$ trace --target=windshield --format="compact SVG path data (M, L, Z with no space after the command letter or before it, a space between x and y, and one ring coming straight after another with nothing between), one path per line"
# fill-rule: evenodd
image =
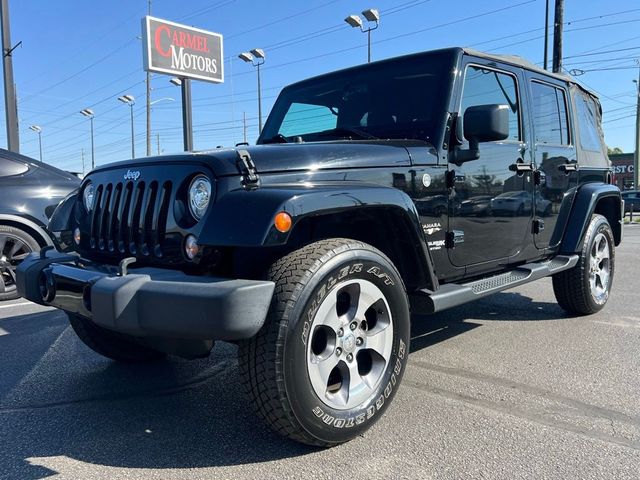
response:
M435 136L440 134L443 126L449 87L452 77L454 57L446 51L407 57L328 75L286 88L279 96L267 121L259 143L281 143L295 141L321 141L347 139L359 140L376 138L387 139L419 139L433 142Z

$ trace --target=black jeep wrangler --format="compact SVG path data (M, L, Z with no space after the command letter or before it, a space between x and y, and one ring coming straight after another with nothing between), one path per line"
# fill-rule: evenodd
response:
M433 313L550 275L559 305L574 315L597 313L607 302L614 274L614 245L621 243L623 206L618 188L611 184L612 171L603 140L600 104L595 96L564 75L550 74L523 60L454 48L390 59L320 76L283 89L255 146L149 158L101 166L86 177L80 189L60 204L49 225L68 251L33 254L18 267L19 292L28 299L65 310L76 333L93 350L115 360L129 362L157 360L168 353L188 357L208 356L215 339L239 343L239 367L258 414L279 433L311 445L328 446L349 440L370 427L385 412L400 384L409 354L411 312Z

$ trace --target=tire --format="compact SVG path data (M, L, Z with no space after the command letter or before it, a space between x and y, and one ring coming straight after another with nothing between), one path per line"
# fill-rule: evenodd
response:
M103 356L119 362L128 363L143 363L157 361L163 359L166 355L163 353L133 342L127 335L105 329L80 316L72 314L68 314L70 323L74 331L84 344L94 351Z
M569 270L553 275L553 290L559 305L569 313L580 315L586 315L595 313L602 309L608 300L615 270L615 257L614 238L610 225L604 216L596 214L592 218L585 235L579 260L576 266Z
M362 242L346 239L333 239L316 242L293 252L273 264L267 276L276 283L273 300L264 326L255 337L240 344L239 363L246 390L259 416L275 431L291 439L314 446L328 447L345 442L361 434L380 418L396 393L405 370L409 349L410 327L409 305L401 277L389 259L375 248ZM376 309L366 308L370 302Z
M40 244L30 235L24 231L14 227L5 225L0 225L0 301L12 300L19 297L15 281L15 269L22 259L32 252L36 252L40 250Z

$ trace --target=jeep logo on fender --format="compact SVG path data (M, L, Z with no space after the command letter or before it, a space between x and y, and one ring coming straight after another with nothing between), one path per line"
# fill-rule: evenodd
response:
M223 49L222 36L219 34L148 16L143 19L144 68L147 70L217 83L223 83Z
M137 181L137 179L141 176L141 172L136 170L136 171L127 170L127 171L124 175L124 180L130 180Z

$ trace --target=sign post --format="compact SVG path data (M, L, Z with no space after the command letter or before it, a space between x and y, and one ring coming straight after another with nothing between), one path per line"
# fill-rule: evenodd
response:
M191 109L191 79L217 83L224 83L223 44L222 35L149 16L146 16L143 20L144 67L146 71L168 74L180 78L182 91L183 127L184 147L185 151L193 150L193 141Z

